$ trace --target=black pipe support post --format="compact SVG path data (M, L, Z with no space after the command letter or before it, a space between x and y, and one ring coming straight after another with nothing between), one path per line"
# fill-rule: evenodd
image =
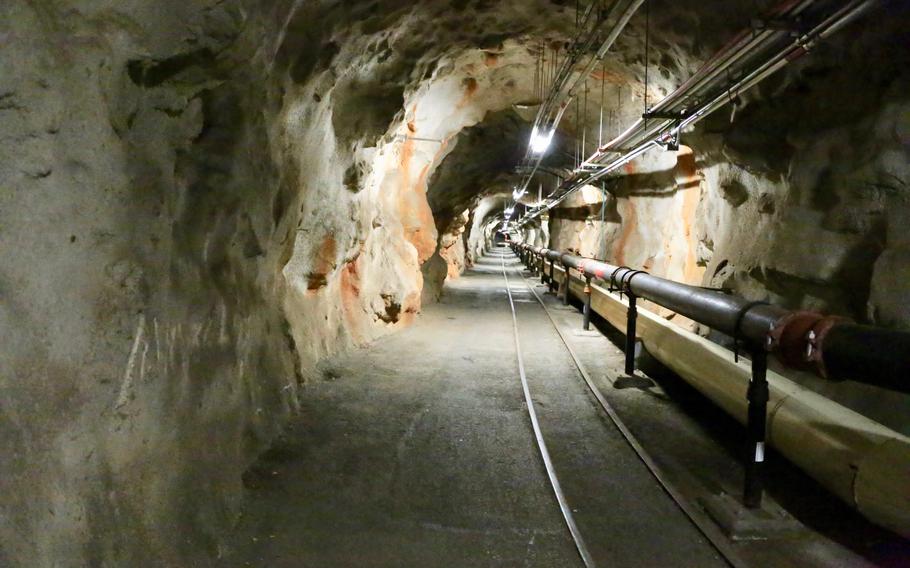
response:
M751 378L747 393L748 406L747 421L748 454L746 462L743 495L743 503L746 508L755 509L761 506L763 495L763 476L765 453L766 423L767 404L769 399L769 389L767 379L767 353L761 346L752 350Z
M563 263L564 270L565 268L564 288L563 305L569 305L570 284L570 280L569 267Z
M635 355L636 333L637 311L636 296L629 290L627 290L628 307L627 310L626 335L625 346L625 373L629 376L633 376L635 372Z
M553 293L556 285L555 276L555 260L550 259L550 272L549 277L548 290Z
M583 328L584 332L590 330L591 310L591 299L592 295L591 284L591 277L586 277L584 292Z

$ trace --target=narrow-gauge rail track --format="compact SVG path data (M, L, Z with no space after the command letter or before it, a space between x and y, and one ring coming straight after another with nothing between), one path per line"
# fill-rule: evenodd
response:
M526 405L539 451L547 473L548 478L566 524L582 561L587 568L594 568L595 564L575 520L559 481L541 430L527 380L521 347L517 315L504 260L506 256L501 256L501 266L511 313L519 373Z
M559 337L588 391L593 397L600 412L605 414L650 473L663 491L728 564L735 568L744 568L748 565L733 548L728 540L700 508L688 500L673 484L618 415L595 384L590 374L543 300L519 268L517 276L540 306ZM502 273L511 310L519 372L525 400L537 443L548 477L569 531L585 566L590 567L595 565L581 532L572 514L572 509L565 496L543 435L530 391L519 336L519 324L505 260L509 253L500 254Z

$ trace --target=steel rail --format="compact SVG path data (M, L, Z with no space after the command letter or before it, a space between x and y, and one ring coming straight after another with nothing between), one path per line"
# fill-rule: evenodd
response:
M730 566L737 568L747 568L748 565L733 548L714 522L699 508L690 503L646 450L642 444L622 420L594 382L592 377L543 300L534 288L522 274L524 282L544 311L553 327L559 336L583 380L600 407L649 471L663 490L674 502L696 528L708 541Z
M519 331L516 311L509 281L505 266L505 255L501 255L501 268L511 312L514 340L517 357L519 373L524 397L537 445L551 485L566 524L580 557L587 568L594 568L595 564L582 535L574 519L571 508L568 503L559 481L542 433L532 398L530 392L525 370L519 335Z

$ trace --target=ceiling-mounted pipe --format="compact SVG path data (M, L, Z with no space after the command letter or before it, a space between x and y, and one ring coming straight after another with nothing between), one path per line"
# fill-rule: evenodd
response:
M702 119L731 100L731 94L745 91L805 53L812 44L828 37L872 8L879 0L852 0L817 22L809 32L800 32L798 36L740 79L717 93L719 86L714 84L723 71L753 52L762 52L780 39L780 31L759 31L752 40L744 40L747 36L742 34L703 66L692 78L654 107L652 111L678 115L677 119L663 118L639 119L623 133L597 150L576 169L573 176L548 197L547 210L560 202L570 193L605 176L658 144L665 143L667 138ZM771 15L777 17L794 18L804 12L815 0L790 1L779 6ZM693 110L680 105L692 94L710 98ZM608 154L623 151L623 155L606 164L598 162ZM524 217L520 224L537 215L546 208L538 208ZM594 173L590 171L593 166L599 168ZM631 150L624 149L628 145L634 145Z
M610 48L644 0L618 0L611 6L610 11L603 21L611 22L605 39L589 62L577 76L571 87L565 92L566 86L578 61L588 53L597 37L598 28L602 22L598 13L596 22L593 20L596 2L590 2L582 19L584 30L593 24L585 39L580 33L574 40L566 59L560 67L546 98L541 104L532 127L532 139L536 136L545 136L549 142L576 92L579 83L603 57ZM543 151L536 154L530 144L526 151L524 162L530 171L519 185L521 193L526 190L538 169L543 158Z

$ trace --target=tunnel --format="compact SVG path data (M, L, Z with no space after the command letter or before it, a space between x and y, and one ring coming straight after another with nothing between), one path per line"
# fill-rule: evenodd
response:
M891 0L2 0L0 12L0 567L782 567L910 567L910 3Z

